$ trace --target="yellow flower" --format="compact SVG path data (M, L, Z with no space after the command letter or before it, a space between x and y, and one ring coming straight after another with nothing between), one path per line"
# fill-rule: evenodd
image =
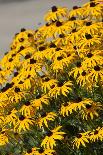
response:
M98 127L95 131L94 129L92 132L91 131L89 135L91 135L89 137L90 141L95 142L97 140L101 140L102 142L103 138L103 128Z
M101 66L97 65L96 66L95 65L93 69L90 69L90 72L88 76L91 78L95 85L95 82L98 82L102 80L103 78L103 68Z
M80 112L80 113L82 117L82 118L87 120L90 119L94 119L94 116L98 117L99 116L98 111L98 110L102 110L102 105L99 103L94 102L92 99L88 99L85 105L85 109L84 107Z
M77 111L83 109L81 108L85 108L85 107L84 103L87 101L83 100L81 100L83 99L79 97L73 102L69 102L65 103L61 106L61 110L60 111L61 115L65 116L66 114L68 116L70 114L74 111Z
M52 149L49 149L37 148L33 148L26 151L28 152L24 155L52 155L56 152Z
M79 133L77 136L77 138L76 136L73 142L73 148L76 146L79 150L80 145L84 145L82 146L86 147L85 143L89 143L88 138L89 140L89 134L88 136L89 132L90 131L83 133Z
M17 117L16 113L17 115L17 110L15 108L9 112L7 116L6 114L5 121L4 123L10 125L11 127L12 124L15 125L18 117Z
M30 102L31 101L25 101L24 105L20 108L20 110L21 114L27 117L28 115L28 117L33 116L34 116L35 112L35 109Z
M67 96L67 92L68 94L71 90L72 92L72 85L73 85L71 81L68 81L64 83L62 82L58 82L58 85L49 91L49 96L52 97L57 98L57 96L63 94L61 95Z
M94 52L88 52L83 59L82 65L86 67L86 68L89 67L90 68L96 66L98 64L102 64L103 62L103 57L101 55L101 51L97 50L92 51Z
M94 2L89 2L83 5L84 10L83 15L86 16L90 15L90 17L94 17L94 15L96 19L97 18L101 16L102 14L102 8L103 4L98 3L98 1L92 1Z
M48 105L49 103L49 97L46 95L42 95L42 97L39 93L36 97L36 99L32 100L31 103L34 108L38 109L42 109L43 105L43 104Z
M100 39L98 35L93 35L92 37L92 35L87 33L86 35L85 33L85 36L79 39L78 42L78 47L82 49L84 49L86 47L90 47L94 45L95 44L96 45L100 44Z
M59 130L60 130L62 126L59 126L54 129L49 131L47 135L43 140L41 144L41 148L43 146L45 148L49 149L53 149L54 146L56 146L56 140L61 140L65 137L62 136L66 133L62 132L59 132Z
M24 116L25 115L20 115L14 127L14 131L20 132L19 133L23 131L30 130L30 126L33 125L34 125L35 122L32 118Z
M64 17L65 16L66 18L68 10L68 9L64 7L59 7L53 6L49 12L47 12L47 13L44 18L45 18L45 19L47 22L52 21L54 21L58 19L59 17L59 19Z
M5 129L1 131L0 136L0 146L6 145L9 141L9 139L8 135L7 130L6 131Z
M38 118L37 123L41 129L43 127L43 123L47 128L48 126L48 121L54 121L56 116L57 116L56 113L52 112L47 113L45 112L42 113L40 118Z
M84 8L83 7L73 6L73 9L69 11L69 15L67 16L72 17L78 16L82 17L83 16Z
M41 82L42 89L45 93L49 90L54 86L54 87L57 86L57 82L59 82L55 79L51 79L47 77L43 77L45 78L42 78L42 84Z

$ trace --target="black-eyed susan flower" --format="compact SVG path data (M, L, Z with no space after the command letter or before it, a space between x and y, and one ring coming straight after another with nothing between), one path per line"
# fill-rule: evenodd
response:
M16 131L20 133L20 132L30 130L30 126L33 126L35 122L32 118L24 116L25 115L20 115L18 118L18 119L14 127L14 131Z
M57 117L56 113L52 112L46 113L47 112L43 112L39 118L37 120L37 124L38 124L40 128L44 126L45 125L48 129L48 122L50 121L54 121L55 119L55 117Z
M87 102L85 102L85 108L84 108L80 111L82 118L87 120L88 119L94 119L95 115L97 118L99 115L99 111L102 110L102 105L99 103L94 102L92 99L87 99Z
M61 94L65 96L67 96L67 95L71 90L72 92L72 85L73 85L71 81L68 81L64 83L62 82L58 82L58 85L49 91L49 96L52 97L57 98L59 94L60 96Z
M32 106L36 108L37 109L42 109L43 105L43 104L48 105L49 103L49 96L47 95L42 95L38 94L36 97L36 99L32 100L31 99Z
M48 12L47 13L45 16L45 19L47 22L52 21L58 20L59 17L59 19L67 16L68 9L66 7L62 7L52 6L51 10Z
M86 147L86 143L90 143L89 142L88 138L89 140L89 134L88 136L89 132L88 130L87 132L83 133L79 133L77 136L77 138L76 136L73 142L73 147L75 148L76 146L79 150L79 148L81 145L85 147Z
M62 136L66 133L59 131L60 130L62 126L59 126L57 127L52 130L50 130L47 134L47 135L43 140L41 144L41 148L42 147L49 149L53 149L54 146L56 146L56 140L61 140L65 137Z

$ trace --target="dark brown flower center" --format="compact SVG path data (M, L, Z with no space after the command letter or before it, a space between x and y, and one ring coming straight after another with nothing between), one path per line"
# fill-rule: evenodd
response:
M54 6L50 9L52 9L52 12L56 12L57 11L57 7L55 6Z
M56 52L57 51L61 50L61 48L56 48Z
M81 62L79 60L76 64L76 65L78 68L81 67Z
M47 131L47 136L50 136L48 137L52 136L53 132L52 134L52 131L48 130L50 131Z
M75 18L74 16L70 18L70 21L72 21L76 20L76 16Z
M43 153L44 151L42 147L39 151L39 153Z
M93 106L90 104L86 104L86 108L89 109Z
M16 56L16 54L12 54L12 57Z
M10 57L9 62L12 62L14 60L11 58Z
M22 42L24 41L24 38L20 38L19 41Z
M33 34L29 33L28 32L28 37L33 37Z
M100 71L100 67L97 65L98 66L94 66L94 70L96 71Z
M58 82L58 87L62 87L63 86L63 82Z
M30 64L35 64L36 62L36 60L32 59L30 59Z
M85 76L86 74L86 72L84 70L82 73L82 76Z
M17 87L13 90L17 93L20 92L20 88Z
M92 23L93 22L86 22L86 26L90 26Z
M39 51L42 51L46 49L44 48L46 47L42 46L40 48L39 46Z
M64 38L66 36L64 34L60 34L59 36L60 38Z
M44 80L46 82L48 82L50 80L47 76Z
M27 107L28 106L30 105L30 102L28 101L24 103Z
M62 56L58 56L57 59L58 60L62 60L64 58Z
M98 134L98 132L99 131L95 130L94 135Z
M24 46L20 46L20 48L18 52L22 51L23 49L24 51Z
M14 72L14 77L16 77L19 73L18 72Z
M92 39L92 36L90 34L86 34L85 36L87 40Z
M31 56L32 55L28 54L25 56L25 59L29 59Z
M49 88L53 89L55 86L56 85L53 85Z
M95 7L97 5L93 2L91 2L90 5L90 7Z
M81 134L77 134L77 138L81 138L83 136Z
M27 30L25 28L21 28L21 32L23 32Z
M19 84L23 84L25 82L21 81L20 80Z
M78 6L73 6L73 10L75 10L79 8Z
M53 43L51 43L50 46L50 48L55 48L57 46Z
M22 115L20 116L19 117L20 122L21 121L25 119L26 118Z
M88 53L87 56L89 58L90 58L94 55L92 53Z
M76 29L73 29L72 32L73 33L77 32Z
M58 27L62 26L62 22L58 21L56 23L57 28Z

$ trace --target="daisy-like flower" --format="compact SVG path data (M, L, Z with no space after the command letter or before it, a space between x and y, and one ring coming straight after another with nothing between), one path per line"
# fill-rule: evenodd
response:
M17 110L15 108L9 112L7 116L6 114L5 121L5 122L3 123L8 124L11 126L12 124L15 125L18 117L17 117L16 113L17 115Z
M56 140L61 140L65 137L62 136L66 133L65 132L61 132L59 131L62 127L63 126L59 126L55 128L54 129L49 131L47 134L47 135L43 140L41 144L41 148L42 147L49 149L53 149L54 146L56 146Z
M95 50L94 51L88 52L83 59L82 65L86 67L86 68L89 67L90 68L96 66L98 64L103 64L103 57L101 55L101 51Z
M80 112L80 113L82 117L82 118L87 120L90 119L94 119L94 116L98 117L99 115L98 111L102 110L102 105L99 103L94 102L92 99L88 99L86 103L85 104L85 108L83 108Z
M61 19L62 19L62 18L67 16L68 9L64 7L62 7L52 6L51 10L48 12L47 13L45 16L46 17L44 17L47 22L58 20L58 18Z
M72 17L82 17L83 16L84 8L83 7L73 6L73 9L69 11L69 15L67 16Z
M72 85L73 85L71 81L67 81L69 82L61 83L63 82L58 82L58 85L49 91L49 96L52 97L57 98L59 94L60 96L61 94L65 96L67 96L67 92L68 94L71 90L72 92Z
M102 80L103 78L103 67L98 65L96 65L96 67L95 65L93 69L90 69L90 72L88 76L91 78L94 83Z
M40 115L42 116L37 119L37 123L41 129L42 128L44 124L48 129L48 121L54 121L56 116L57 116L56 113L52 112L47 113L45 112L44 112Z
M58 73L59 71L63 71L63 69L69 66L76 58L75 52L74 54L68 54L70 53L67 54L65 53L66 56L63 55L65 54L60 55L60 54L59 52L56 56L55 54L56 57L54 61L51 66L51 68L52 68L54 72ZM59 54L60 56L58 56Z
M80 61L77 61L76 63L76 67L72 68L72 69L69 73L70 77L71 75L76 79L83 71L84 67Z
M89 34L94 35L96 33L97 34L98 33L100 28L101 28L101 26L98 21L98 23L92 23L92 21L90 21L86 20L85 23L85 24L80 30L80 34L82 35Z
M88 72L84 70L83 70L81 74L77 77L77 81L76 82L82 87L88 87L88 89L91 85L90 81L91 83L91 81L88 76Z
M81 145L85 147L86 147L86 144L84 143L89 143L89 139L88 141L89 137L89 134L88 136L89 132L89 131L84 133L80 133L76 136L78 137L75 137L74 141L73 139L73 148L77 147L78 150Z
M74 111L78 111L79 109L79 111L83 108L85 108L84 102L86 102L86 100L82 100L82 98L78 97L74 102L70 102L64 103L63 104L61 107L60 114L64 116L66 115L67 116L73 112Z
M28 115L28 117L33 116L34 116L35 112L35 109L30 102L31 101L26 101L22 107L20 109L21 114L27 117Z
M19 100L20 102L22 98L26 96L25 95L28 93L21 91L19 87L15 87L13 90L10 90L12 91L8 93L10 93L9 98L10 101L13 102L15 101L17 103Z
M8 131L5 129L1 131L0 134L0 146L7 145L5 144L9 143L9 140Z
M14 131L20 133L20 132L30 130L30 126L33 126L35 122L32 118L24 116L25 115L20 115L14 127Z
M56 152L52 149L49 149L37 148L33 148L26 151L28 152L24 155L52 155Z
M44 38L49 38L53 36L55 28L54 24L47 22L49 23L47 23L39 28L38 34L39 32L42 36L43 35Z
M48 105L49 103L49 96L47 95L42 95L38 94L36 97L36 99L32 100L31 101L32 106L37 109L42 109L43 108L43 104Z
M103 4L99 3L97 2L99 1L91 1L93 2L89 2L83 5L84 10L83 15L86 16L90 15L91 17L95 17L96 18L101 17L102 13L102 10Z
M42 81L41 85L42 89L45 93L52 88L53 85L54 87L57 86L57 82L59 82L55 79L51 79L48 77L44 77L42 80Z
M94 129L92 132L91 131L89 135L91 135L89 137L90 141L95 142L97 140L101 140L102 142L103 138L103 128L98 127L95 131Z
M89 47L93 46L95 44L96 45L100 44L100 39L98 35L93 35L93 36L90 34L84 34L86 35L79 40L78 41L78 47L82 49L83 49L88 46Z

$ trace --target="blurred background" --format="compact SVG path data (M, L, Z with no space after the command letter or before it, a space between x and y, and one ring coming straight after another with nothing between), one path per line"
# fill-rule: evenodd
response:
M80 6L85 3L89 1L87 0L0 0L0 58L2 58L3 54L7 51L9 50L9 46L15 33L19 32L21 28L26 27L24 28L31 29L35 29L43 23L43 17L45 13L46 12L54 5L61 6L65 6L69 8L72 8L72 6L76 5Z

